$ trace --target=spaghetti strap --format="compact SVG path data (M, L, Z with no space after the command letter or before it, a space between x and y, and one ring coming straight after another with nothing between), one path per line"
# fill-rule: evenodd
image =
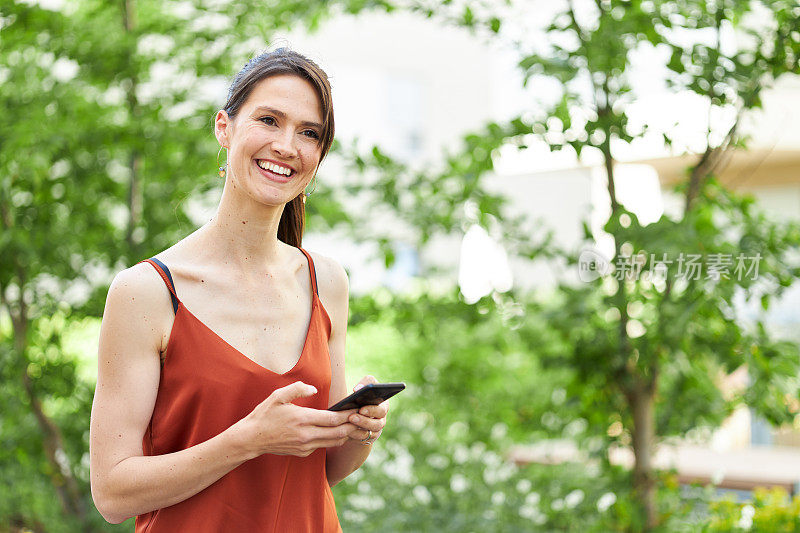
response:
M170 272L166 265L155 257L150 258L142 261L151 264L157 271L167 286L170 292L170 295L174 312L177 313L179 301L174 287L174 283Z
M312 385L319 393L297 402L305 408L327 410L331 391L332 368L329 344L331 329L330 320L317 294L317 282L313 260L308 252L301 250L308 260L311 289L311 315L299 357L292 368L284 373L277 373L235 348L181 304L163 351L164 362L149 423L141 439L143 456L163 456L192 448L240 421L274 391L298 381ZM194 533L244 532L261 533L342 533L332 492L326 475L327 451L323 446L306 457L265 453L240 465L192 496L172 505L136 516L135 533L168 533L187 531ZM164 265L152 258L147 260L159 273L173 295L175 288ZM298 278L290 281L302 283L302 265L294 264Z
M309 269L312 287L313 292L318 296L319 296L317 287L316 276L314 265L313 261L309 253L303 249L298 247L298 248L306 257L308 261L309 265Z

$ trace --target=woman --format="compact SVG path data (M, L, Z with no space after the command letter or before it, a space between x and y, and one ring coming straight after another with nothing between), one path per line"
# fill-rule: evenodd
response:
M345 396L344 358L348 305L348 284L345 270L333 260L300 249L304 218L304 191L332 144L334 124L330 85L323 70L302 55L282 48L252 59L233 81L225 108L215 115L215 135L227 154L227 165L219 170L226 180L217 213L207 224L165 251L118 274L110 287L100 334L97 385L91 420L91 484L94 501L105 519L116 524L136 515L136 532L217 531L340 532L330 487L362 465L385 424L386 404L336 413L325 409ZM367 375L355 388L375 380Z

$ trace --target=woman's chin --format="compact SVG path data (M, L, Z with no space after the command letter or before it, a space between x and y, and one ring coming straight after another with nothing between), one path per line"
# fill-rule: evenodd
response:
M288 190L287 184L281 184L270 181L258 176L248 176L249 180L243 183L242 180L237 180L231 192L245 201L246 198L266 207L281 207L291 201L303 192L302 190L298 191Z
M259 187L259 189L252 197L259 203L265 206L274 207L280 207L292 201L297 195L274 187Z

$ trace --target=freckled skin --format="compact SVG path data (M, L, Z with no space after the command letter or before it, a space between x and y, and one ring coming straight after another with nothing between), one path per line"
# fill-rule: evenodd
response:
M224 111L218 112L216 125L218 139L228 150L228 170L227 183L237 194L243 194L264 205L283 205L299 195L312 180L320 161L322 148L319 139L322 131L301 122L323 123L322 108L315 90L311 83L295 75L277 75L265 79L257 84L234 118L230 119ZM295 169L288 182L282 183L270 180L261 173L255 163L255 159L271 159ZM282 111L287 117L282 118L260 108L265 106Z

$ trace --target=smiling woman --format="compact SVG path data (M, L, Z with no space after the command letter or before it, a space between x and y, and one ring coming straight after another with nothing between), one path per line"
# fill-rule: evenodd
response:
M319 162L325 158L333 141L335 127L330 85L326 75L317 65L298 54L279 48L272 54L283 56L281 61L264 61L263 55L252 59L234 79L225 108L217 113L215 132L222 147L228 148L230 142L227 138L229 124L244 112L246 116L242 129L251 134L251 143L278 141L275 156L283 155L284 159L252 159L261 175L279 183L293 182L292 191L301 191L315 175ZM299 246L303 230L305 195L293 197L284 211L278 231L278 239L294 246ZM246 156L228 151L228 168L235 174L253 166L248 160L243 166L236 158ZM286 157L294 157L311 168L295 168L287 163ZM297 153L285 153L287 149L292 152L292 143L285 144L288 135L299 141L295 146ZM290 170L289 180L275 175L286 176L285 171L267 167L267 163ZM252 104L249 109L242 109L248 101ZM317 157L317 165L313 165L313 158Z
M322 112L312 85L303 79L294 75L283 74L269 77L257 84L250 96L251 102L270 101L274 107L261 106L251 109L246 104L235 116L220 110L216 118L216 134L220 144L228 150L228 168L231 174L226 185L239 185L238 189L251 193L257 201L283 205L288 201L296 201L299 195L314 176L321 158L322 147L319 140L322 127L318 125L318 130L308 128L308 123L319 124ZM266 187L273 183L288 184L284 187ZM250 180L252 169L259 178ZM317 122L304 118L309 115Z
M225 183L217 212L209 222L166 250L117 274L110 288L100 332L97 387L92 410L90 442L92 496L100 512L110 523L136 516L136 532L171 532L264 531L333 533L341 531L330 487L361 466L386 423L386 404L335 412L326 409L347 395L344 360L348 305L348 280L343 268L332 259L301 249L304 221L304 192L333 141L334 126L330 87L325 73L305 56L280 48L252 59L233 80L225 107L216 113L214 133L221 147L227 149ZM365 376L355 388L377 381L371 376Z

